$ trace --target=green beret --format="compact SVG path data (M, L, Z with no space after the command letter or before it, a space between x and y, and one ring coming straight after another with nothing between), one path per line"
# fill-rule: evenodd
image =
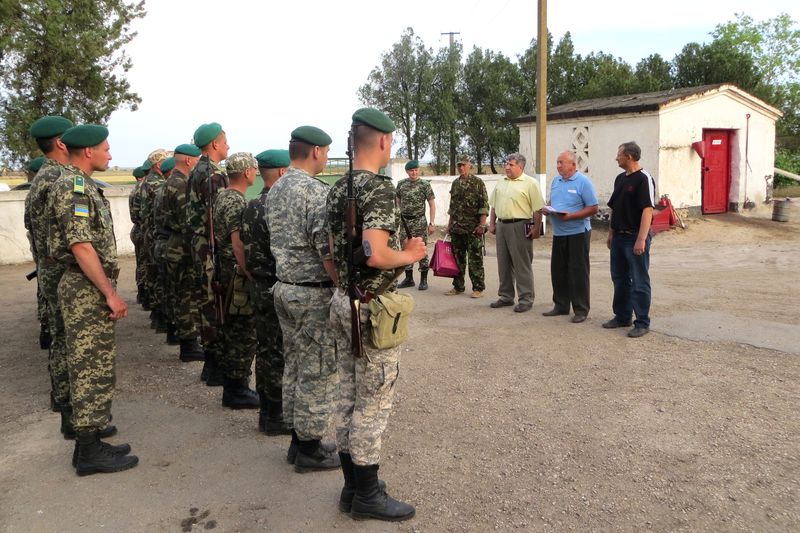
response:
M231 155L226 159L225 166L226 173L238 173L243 172L250 168L258 168L258 163L253 155L247 152L240 152Z
M361 108L354 113L352 117L352 126L365 125L375 129L384 133L392 133L396 128L394 123L385 113L373 108Z
M322 130L313 126L301 126L292 131L291 136L291 140L296 141L301 141L316 146L328 146L333 142L330 136Z
M140 166L134 169L132 173L135 178L141 178L145 176L145 170Z
M192 144L181 144L174 149L174 154L181 154L190 156L197 157L201 156L202 152L196 145Z
M45 157L39 156L29 161L27 165L27 170L33 173L37 173L45 161Z
M193 137L194 144L198 147L202 148L206 146L216 139L222 131L222 126L217 123L213 122L208 124L204 124L197 128Z
M262 152L255 156L258 163L259 168L282 168L289 167L291 163L288 150L273 149Z
M417 160L411 160L406 163L405 168L406 171L419 168L419 161Z
M146 159L144 163L141 166L142 170L146 172L150 171L152 167L152 164L149 159Z
M107 139L109 132L107 128L103 126L94 124L86 124L73 127L65 131L61 137L62 142L69 148L84 148L97 146Z
M175 168L175 160L173 156L169 156L161 162L159 167L162 173L168 172Z
M30 135L35 138L51 138L62 134L75 125L69 120L61 116L45 116L35 121L30 128Z

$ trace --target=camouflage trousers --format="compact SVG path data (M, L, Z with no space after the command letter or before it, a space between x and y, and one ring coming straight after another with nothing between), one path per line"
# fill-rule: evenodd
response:
M228 307L220 331L220 343L222 347L221 358L217 361L226 378L237 379L248 378L251 373L251 368L256 348L255 320L251 306L244 305L234 314L234 306L226 303ZM233 279L234 264L224 263L222 266L223 270L222 281L223 286L229 289ZM245 294L249 295L249 285ZM246 279L244 284L248 285Z
M148 247L146 261L146 275L145 282L150 300L149 302L152 309L164 312L164 294L160 264L160 259L164 242L158 239L146 239L144 244Z
M405 219L413 236L421 237L427 246L428 244L428 226L427 221L423 216L422 218L412 219ZM419 261L419 272L426 272L429 268L429 258L427 254L424 258ZM401 224L400 229L400 235L401 243L408 238L404 225ZM405 268L406 271L413 271L413 263Z
M176 327L176 333L180 339L192 339L198 336L198 326L200 319L194 295L196 282L194 269L192 264L166 261L163 265L165 276L165 299L170 306L169 315Z
M267 280L254 278L251 284L251 295L255 313L255 323L257 342L257 348L255 358L256 389L261 397L274 401L282 401L282 384L284 369L284 360L282 332L275 308L272 288L275 280Z
M339 380L333 331L329 322L329 306L333 289L307 287L285 284L278 281L273 288L275 307L282 331L285 362L282 393L284 418L293 428L301 440L321 439L329 429L339 390Z
M65 269L64 265L41 259L38 265L38 276L39 284L47 303L49 329L51 337L51 342L48 360L48 370L50 375L52 395L55 402L69 405L70 397L69 376L66 357L67 349L63 318L59 304L58 293L58 286Z
M204 343L209 347L217 336L218 323L212 284L214 272L214 267L210 253L207 237L195 233L192 237L192 257L195 270L195 286L193 295L200 317L200 333Z
M473 291L485 291L485 274L483 260L483 243L480 236L473 234L451 234L452 247L458 266L460 270L460 274L453 279L453 288L460 292L465 291L465 274L468 268Z
M64 321L67 345L67 361L70 383L70 394L73 411L72 420L75 430L79 432L100 429L109 424L115 383L115 361L116 355L115 332L115 322L109 319L109 310L103 295L86 276L70 268L63 275L58 287L58 295Z
M43 289L41 280L38 279L40 274L37 271L37 317L38 321L41 325L42 329L49 329L49 314L47 300Z
M135 276L137 289L144 294L143 282L145 275L145 265L143 257L143 249L141 241L141 230L138 224L134 224L131 230L130 237L131 240L134 245L136 263Z
M335 330L337 351L339 355L340 394L336 414L336 434L338 451L351 454L354 463L361 466L379 464L382 439L392 408L396 381L399 375L400 347L380 350L372 347L369 338L370 330L369 311L365 305L361 307L362 341L365 355L356 359L351 352L351 312L349 299L343 290L337 290L330 305L330 320Z

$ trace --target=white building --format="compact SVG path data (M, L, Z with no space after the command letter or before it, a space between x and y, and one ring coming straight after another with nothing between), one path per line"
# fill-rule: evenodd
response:
M551 108L548 112L547 137L547 166L548 182L556 173L556 157L561 151L572 150L578 154L578 168L593 180L602 207L611 195L615 178L621 171L614 160L618 146L625 141L636 141L642 148L641 165L656 178L658 195L668 194L675 207L706 214L733 211L764 201L766 196L766 177L771 177L774 169L775 121L783 115L779 110L729 83L580 101ZM535 161L535 115L517 118L520 135L520 152Z

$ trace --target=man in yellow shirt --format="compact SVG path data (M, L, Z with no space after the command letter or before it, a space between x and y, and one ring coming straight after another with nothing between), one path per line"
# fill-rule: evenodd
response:
M490 232L496 235L496 243L499 280L498 300L489 304L493 308L497 308L514 305L515 287L519 302L514 307L514 312L526 312L532 308L534 296L533 273L532 269L533 249L532 240L539 238L541 227L541 215L539 211L544 205L538 182L523 172L527 160L520 152L508 155L505 166L506 178L498 183L490 196Z

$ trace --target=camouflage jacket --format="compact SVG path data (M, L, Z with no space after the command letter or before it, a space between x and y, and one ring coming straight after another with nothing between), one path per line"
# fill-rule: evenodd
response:
M36 261L46 256L50 255L47 249L48 223L46 216L46 207L48 194L52 186L63 173L65 167L54 160L47 158L31 183L30 191L25 202L25 227L30 231L32 252Z
M276 273L279 280L294 283L328 281L329 277L321 262L330 258L330 254L326 224L326 199L331 186L299 169L290 166L283 177L271 188L266 200L268 229L271 237L271 247L276 263Z
M389 246L399 251L397 232L400 222L399 211L395 203L395 190L389 177L362 170L356 170L353 174L353 188L357 198L357 228L361 231L368 229L383 229L390 233ZM328 220L328 228L334 244L333 256L340 286L344 288L348 282L348 230L346 222L347 186L347 173L344 178L338 180L331 190L327 200ZM383 284L394 277L394 270L381 270L363 265L357 268L356 277L357 283L362 290L374 292ZM361 244L360 234L354 242L354 247Z
M450 207L448 213L450 217L450 234L471 234L479 223L481 215L488 215L489 211L487 191L484 182L473 174L469 174L466 178L457 178L453 183L450 190Z
M131 221L135 226L139 226L140 222L140 218L139 211L141 202L140 193L140 187L144 180L143 178L136 181L129 195L129 213Z
M210 222L208 218L208 207L212 205L219 190L229 187L229 181L224 169L209 159L208 155L203 155L189 175L187 186L188 193L187 210L187 224L193 233L209 237Z
M171 262L185 262L191 259L190 240L191 233L188 228L186 221L187 197L186 193L188 177L177 169L174 169L162 187L162 196L160 204L161 217L159 218L160 226L156 229L169 237L165 251L166 259Z
M396 196L398 200L400 208L400 214L409 222L413 220L425 219L425 209L428 201L436 199L429 181L420 179L412 181L411 179L403 179L398 184L396 190Z
M90 242L96 252L104 269L108 272L117 268L117 252L112 219L109 203L93 180L78 169L70 165L65 168L61 177L52 185L50 193L47 198L46 212L48 217L48 248L52 257L60 263L67 264L77 264L70 247L77 243Z
M159 187L164 181L163 176L159 175L155 171L151 171L144 179L140 187L140 209L139 213L140 217L140 225L143 237L147 241L152 243L155 238L154 220L156 196Z
M217 250L223 270L227 272L232 271L236 261L233 251L231 235L234 231L241 231L242 223L242 215L246 206L246 201L244 195L235 189L223 189L217 194L214 204L214 228Z
M254 277L274 281L276 277L275 259L270 248L270 236L267 224L267 214L266 199L270 188L265 186L259 195L250 201L244 211L242 217L241 238L244 244L246 261L248 270Z

